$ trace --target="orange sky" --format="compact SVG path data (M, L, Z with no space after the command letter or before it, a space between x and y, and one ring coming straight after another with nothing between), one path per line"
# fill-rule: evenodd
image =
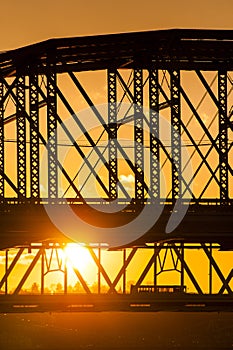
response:
M192 28L233 29L232 15L233 11L233 0L204 0L189 1L185 0L167 1L144 0L139 2L139 0L131 1L127 0L109 1L111 0L85 1L78 0L54 1L42 0L38 2L34 2L27 0L18 1L14 1L1 3L0 40L0 50L7 50L55 37L73 36L135 31L163 29L170 28Z
M0 41L0 50L4 50L21 46L54 37L73 36L145 30L149 30L165 28L233 28L232 20L233 6L232 0L198 0L194 1L180 0L173 1L169 0L162 1L146 0L142 2L138 0L120 0L116 1L104 0L91 0L87 1L75 0L58 1L56 0L43 0L36 2L25 0L18 1L15 0L7 2L1 2Z

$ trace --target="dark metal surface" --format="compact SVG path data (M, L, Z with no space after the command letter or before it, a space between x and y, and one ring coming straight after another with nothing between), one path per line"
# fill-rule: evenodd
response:
M233 224L232 205L221 208L219 205L208 205L190 205L188 212L178 227L171 233L166 233L166 226L172 211L172 205L167 205L159 219L143 236L133 242L129 242L128 246L142 246L146 243L153 242L168 241L192 243L209 242L221 244L226 249L233 249L233 245L232 230ZM46 213L44 206L28 202L28 204L17 205L19 204L2 206L2 210L0 215L1 223L1 234L0 249L36 242L46 241L51 242L70 242L64 232L60 232L52 223ZM115 227L123 225L135 219L143 207L134 205L121 211L119 204L119 212L112 214L101 212L101 203L98 207L100 211L97 211L86 204L70 204L77 216L88 223L97 227ZM53 204L56 208L58 217L62 213L64 204ZM79 228L77 226L77 233Z
M122 157L132 174L135 181L135 190L132 200L135 208L114 215L94 213L85 205L72 205L79 216L86 215L95 225L122 223L132 220L142 208L138 205L149 197L151 201L161 199L161 162L167 163L167 171L172 190L167 193L170 203L174 203L182 196L190 195L193 204L182 222L170 236L165 234L165 229L172 207L167 206L158 222L136 242L130 242L135 245L170 239L197 242L216 242L231 247L233 239L231 178L233 174L231 155L232 142L229 138L228 130L231 125L232 107L227 104L233 87L232 79L229 73L233 68L233 30L183 30L175 29L136 33L128 33L85 37L54 39L0 54L0 154L1 240L0 247L47 239L66 239L51 223L45 212L40 200L40 142L48 158L47 183L49 200L59 198L58 180L61 172L73 194L80 203L88 203L81 190L59 158L57 126L61 126L62 130L76 152L76 156L83 160L91 176L95 177L96 181L107 200L119 199L119 189L129 203L129 197L126 189L122 183L118 181L118 158ZM108 156L104 155L101 148L96 147L96 141L76 114L72 105L58 81L58 74L64 72L78 94L91 109L97 121L110 142ZM107 101L109 102L108 117L104 119L81 82L76 71L94 70L104 69L107 75ZM190 69L217 112L216 131L208 127L196 105L183 86L182 74L185 69ZM121 122L115 103L120 102L117 94L120 89L134 107L132 119L134 123L134 157L129 159L124 148L117 139L119 126ZM94 164L90 162L83 149L70 130L64 124L63 116L59 114L60 103L81 131L87 143L108 174L108 184L97 172ZM185 136L195 154L197 162L192 178L188 184L182 173L183 163L180 138L181 133ZM164 108L168 108L166 117L171 126L171 144L167 148L160 140L160 118L158 114ZM17 151L16 159L10 158L5 139L7 133L5 129L9 123L15 123ZM212 69L218 78L217 94L203 71ZM207 178L199 180L201 191L196 193L190 189L203 167ZM216 197L215 205L208 205L208 198L205 194L214 182ZM209 149L201 148L202 144L197 140L195 125L206 137ZM149 178L145 176L145 148L150 149ZM40 106L46 107L46 131L42 132ZM131 86L127 83L121 69L133 69ZM185 104L195 122L193 128L181 105ZM144 126L149 125L150 133L147 145L144 138ZM148 117L141 113L144 102L151 109ZM5 111L10 98L16 113ZM11 201L6 198L7 188L13 193ZM15 177L8 169L14 166L18 170ZM209 161L213 149L217 162ZM167 87L161 85L166 73ZM30 159L27 155L27 142L29 142Z
M36 63L40 73L46 72L48 51L54 53L54 62L57 72L78 71L112 68L149 68L152 66L161 69L175 68L186 69L208 69L206 70L218 69L220 66L226 69L231 70L233 66L233 47L232 43L233 37L233 30L208 30L186 29L171 29L146 32L114 34L84 37L52 39L22 48L1 53L0 56L0 68L4 76L15 75L16 67L23 66L26 73L29 66Z
M195 312L232 312L233 306L232 296L226 295L202 295L202 296L190 294L172 295L168 295L163 295L105 295L92 295L46 295L42 296L30 295L15 295L0 296L0 312L5 313L49 312L88 312L111 311L146 312L172 311Z

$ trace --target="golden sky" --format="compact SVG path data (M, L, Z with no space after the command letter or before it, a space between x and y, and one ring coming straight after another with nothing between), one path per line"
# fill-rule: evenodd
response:
M233 0L198 0L194 1L182 0L171 1L171 0L158 1L154 0L117 0L119 1L103 0L94 1L68 0L65 1L55 0L50 1L46 0L37 1L21 0L22 1L15 0L7 2L1 2L0 39L0 50L7 50L56 37L67 37L136 31L140 31L173 28L200 28L223 29L233 29L232 13L233 13Z
M55 37L75 36L134 31L151 30L171 28L194 28L233 29L232 19L233 7L233 0L198 0L194 1L180 0L175 1L171 0L160 1L152 0L120 0L116 1L106 0L91 0L87 1L75 0L68 0L64 1L50 0L33 1L29 0L1 1L0 42L0 50L4 50L17 47Z

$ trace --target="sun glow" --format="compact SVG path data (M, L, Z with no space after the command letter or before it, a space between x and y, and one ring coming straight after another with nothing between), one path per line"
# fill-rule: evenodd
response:
M77 268L80 272L84 272L91 262L91 257L89 252L87 248L82 245L73 243L69 243L64 250L65 256L67 260L67 265L71 265L73 268Z

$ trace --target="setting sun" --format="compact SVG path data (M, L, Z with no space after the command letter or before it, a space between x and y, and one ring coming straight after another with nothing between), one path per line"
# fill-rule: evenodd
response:
M91 262L91 257L87 248L86 249L83 245L72 243L68 244L64 250L65 256L67 260L67 264L73 265L71 266L80 270L80 272L84 272L88 266Z

